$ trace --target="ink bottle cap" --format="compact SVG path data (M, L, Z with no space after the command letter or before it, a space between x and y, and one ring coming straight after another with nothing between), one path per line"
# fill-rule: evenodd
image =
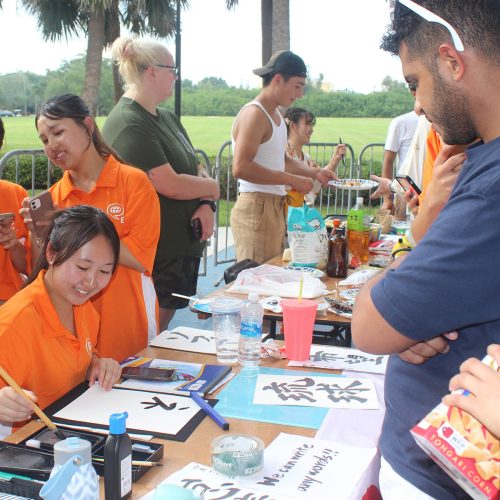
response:
M126 420L128 416L127 411L122 413L116 413L111 415L109 419L109 432L112 434L122 434L126 433Z

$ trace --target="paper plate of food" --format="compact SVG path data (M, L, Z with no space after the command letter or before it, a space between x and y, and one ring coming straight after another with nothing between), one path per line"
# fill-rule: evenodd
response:
M338 189L351 190L369 190L378 186L379 183L375 181L367 179L352 179L338 179L329 181L329 185L330 185Z
M324 299L327 303L329 305L328 309L329 311L342 317L352 318L352 314L354 302L350 300L343 301L327 297L324 297Z

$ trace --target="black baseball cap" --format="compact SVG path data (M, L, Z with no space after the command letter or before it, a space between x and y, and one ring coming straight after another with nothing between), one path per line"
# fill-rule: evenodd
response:
M266 65L259 68L254 69L253 73L261 77L273 73L279 73L294 76L307 77L307 69L303 60L291 51L283 51L283 50L274 53Z

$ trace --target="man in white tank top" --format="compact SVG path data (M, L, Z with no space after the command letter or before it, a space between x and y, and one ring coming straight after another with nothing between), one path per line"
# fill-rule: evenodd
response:
M316 168L305 166L286 155L287 132L285 123L278 107L289 107L295 100L303 95L307 70L302 58L289 51L279 51L274 54L265 66L255 69L254 73L263 78L263 89L255 99L242 108L235 119L232 128L233 161L232 168L233 174L239 181L239 196L231 214L231 225L235 242L237 261L249 258L261 264L282 253L285 233L285 184L302 193L308 193L312 187L312 180L317 179L325 185L333 176L331 172Z

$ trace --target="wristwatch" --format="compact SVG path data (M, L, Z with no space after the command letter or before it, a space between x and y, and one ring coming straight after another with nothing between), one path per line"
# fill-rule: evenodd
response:
M214 201L208 200L202 200L199 202L199 206L204 205L209 205L213 212L215 213L216 211L216 204Z

